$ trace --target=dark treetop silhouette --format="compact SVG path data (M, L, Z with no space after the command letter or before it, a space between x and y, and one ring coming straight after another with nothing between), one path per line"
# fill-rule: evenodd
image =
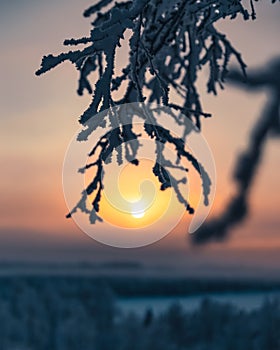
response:
M235 196L231 199L223 213L219 217L208 222L199 229L193 237L194 242L199 243L213 239L223 239L227 234L229 229L243 220L246 216L248 209L248 196L261 159L265 144L268 140L268 136L280 136L280 118L279 114L280 102L280 58L266 64L268 69L249 72L246 79L241 74L236 71L232 71L228 76L229 81L232 83L249 90L264 89L269 89L269 99L259 119L253 127L249 140L247 148L239 157L234 171L233 178L237 186L237 190Z
M137 152L140 145L139 140L140 135L135 133L133 126L135 114L144 119L144 131L149 138L163 145L156 148L155 161L153 171L161 184L161 191L171 186L171 171L174 167L186 171L179 163L185 157L201 176L205 204L207 205L211 182L203 167L194 156L185 150L185 142L190 129L186 119L191 120L199 130L201 126L201 117L211 117L203 111L197 86L198 71L206 66L210 67L208 73L207 92L217 94L217 85L222 88L231 56L236 58L245 76L245 66L239 52L233 47L224 34L215 29L215 23L224 18L234 19L239 13L246 20L250 18L255 19L254 1L250 0L249 10L243 5L248 1L238 0L140 0L117 2L110 0L101 0L84 12L85 17L94 16L89 37L65 40L64 45L85 45L82 49L63 53L57 56L49 55L43 58L41 68L35 73L39 75L46 72L67 60L74 64L80 75L77 94L82 95L85 90L93 96L92 102L80 118L80 122L85 128L78 136L78 141L84 141L98 126L104 127L107 121L103 119L99 125L89 123L97 113L114 108L108 114L108 120L112 130L105 133L92 149L89 155L97 157L92 163L84 166L81 171L93 166L97 167L96 175L88 186L82 193L81 199L67 217L71 217L78 209L88 214L92 223L102 219L97 215L103 187L103 167L106 162L110 162L112 151L116 152L119 165L123 160L123 151L126 161L138 165ZM179 125L185 125L184 138L177 138L160 125L157 110L147 110L144 105L148 102L155 102L171 109L170 115ZM115 63L116 53L121 48L122 40L129 36L129 52L127 62L121 67L122 62ZM141 112L135 111L125 117L126 123L121 122L124 112L122 105L132 102L141 102ZM177 154L178 161L174 164L164 158L163 151L167 144L173 145ZM190 213L194 211L183 194L174 188L178 198ZM87 208L87 197L92 194L95 196L91 208ZM123 97L118 100L115 93L124 88ZM94 83L89 80L91 72L96 79ZM171 97L177 94L176 103Z

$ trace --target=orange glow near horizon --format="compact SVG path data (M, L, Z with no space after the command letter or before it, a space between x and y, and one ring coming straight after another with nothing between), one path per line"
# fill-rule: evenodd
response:
M5 240L18 243L26 242L31 246L40 241L49 251L71 243L74 251L78 242L92 243L75 223L74 214L72 219L66 219L65 215L71 210L65 203L62 182L63 161L69 142L80 127L77 120L91 101L90 94L81 98L76 95L77 73L70 64L63 65L41 78L35 77L34 72L39 67L41 58L44 54L61 52L60 42L71 33L76 37L84 36L88 29L88 22L76 15L84 7L78 2L69 3L69 20L61 24L66 4L51 2L36 2L36 6L27 3L22 7L18 7L6 14L4 8L2 26L3 31L1 75L3 86L1 93L1 129L0 165L1 171L0 194L0 223L2 252ZM213 117L202 121L202 131L213 153L217 171L217 189L210 218L217 217L223 212L236 186L232 175L237 156L246 146L251 127L259 117L267 99L267 91L262 90L251 93L225 83L225 90L219 90L217 97L207 94L202 74L200 93L204 111L212 113ZM250 196L249 215L243 223L231 231L227 242L219 244L224 250L256 250L280 248L279 183L279 171L276 166L280 163L279 140L269 138ZM139 166L127 165L120 174L119 190L125 202L131 205L131 210L117 211L108 191L107 197L103 194L100 207L100 216L113 225L125 228L143 228L143 232L164 213L174 190L160 191L160 184L152 172L153 162L144 160ZM241 18L231 21L222 20L219 26L243 57L249 70L263 66L274 56L279 55L279 45L276 33L279 29L279 6L258 2L258 20L244 22ZM187 249L186 236L187 228L192 217L186 212L180 222L165 239L156 246L159 250L163 247L173 248L177 251ZM188 165L189 202L195 209L201 194L201 180ZM141 194L145 195L151 187L155 190L155 197L147 195L147 203L141 203ZM170 215L175 215L180 205L176 198L171 205ZM24 59L18 64L18 50ZM40 21L40 13L44 13L44 21ZM80 200L78 192L74 205ZM204 246L205 250L212 248L210 244ZM53 19L50 27L48 18ZM158 229L164 227L165 220Z
M118 176L116 171L117 180L115 184L119 187L115 189L113 194L106 194L106 183L104 187L105 193L102 197L100 204L100 209L99 214L104 220L116 226L126 228L138 228L145 227L157 221L166 211L171 202L171 188L164 191L160 191L160 183L152 171L153 165L153 161L146 159L140 159L138 167L129 163L123 167ZM93 196L91 196L90 201ZM105 181L106 182L106 174Z

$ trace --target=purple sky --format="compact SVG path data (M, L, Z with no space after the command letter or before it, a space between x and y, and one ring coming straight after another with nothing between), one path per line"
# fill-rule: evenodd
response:
M168 237L149 247L135 250L123 250L106 247L95 242L78 229L74 223L65 219L66 208L61 181L62 164L67 146L78 127L78 118L89 102L89 96L81 98L76 95L76 72L68 63L40 78L34 76L34 72L39 67L41 58L44 54L61 52L64 38L85 36L89 30L89 20L82 17L82 12L93 1L55 0L48 1L36 0L19 0L15 1L0 1L0 36L1 54L0 77L0 161L1 165L0 200L0 260L70 260L81 261L94 260L134 259L155 265L173 265L189 273L193 271L218 272L229 266L235 272L242 266L252 273L261 267L272 274L280 267L280 234L279 166L280 162L279 140L270 140L266 148L265 157L252 193L250 217L243 226L235 230L226 244L209 245L197 250L191 247L186 238L186 223L182 222ZM214 117L203 124L203 132L211 148L215 158L218 178L216 198L212 214L219 211L234 190L230 178L236 153L245 146L247 134L255 118L259 116L267 98L266 92L250 93L228 87L217 97L202 95L205 110L212 112ZM249 67L263 66L270 59L280 54L278 37L280 8L279 4L270 5L268 0L256 4L258 19L253 22L239 20L222 22L220 26L242 54Z

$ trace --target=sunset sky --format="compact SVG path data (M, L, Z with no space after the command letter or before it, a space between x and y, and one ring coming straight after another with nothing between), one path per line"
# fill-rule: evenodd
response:
M227 267L237 274L241 267L251 274L276 275L280 267L280 192L279 177L280 155L280 139L270 139L266 147L265 155L250 197L250 216L243 225L235 229L228 240L221 244L209 244L201 248L193 248L188 241L187 232L189 218L186 214L181 222L167 237L148 247L129 250L108 247L94 241L81 231L72 220L65 219L68 209L64 200L62 184L62 169L65 153L72 138L79 128L78 119L90 101L90 96L78 97L76 93L77 83L77 73L71 65L65 64L39 78L34 75L40 64L42 56L49 53L59 53L63 48L62 43L65 38L86 36L90 28L90 20L82 18L82 11L93 2L89 0L25 0L5 1L0 2L0 43L1 47L0 84L0 165L1 172L0 193L0 261L42 260L47 261L77 261L136 260L154 266L164 264L184 269L186 273L220 273ZM203 134L210 146L216 163L217 189L211 216L217 215L235 190L230 177L236 155L246 146L246 138L251 126L260 115L268 96L267 91L250 92L242 91L228 85L224 91L220 91L217 97L209 96L205 93L201 95L205 110L213 113L213 118L203 122ZM279 56L280 4L271 5L269 0L256 3L257 20L244 22L241 18L233 21L224 21L219 26L242 54L249 68L265 67L270 59Z

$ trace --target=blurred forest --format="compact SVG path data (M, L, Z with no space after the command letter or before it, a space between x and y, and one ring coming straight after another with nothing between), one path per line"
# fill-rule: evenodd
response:
M259 350L275 350L280 349L279 331L280 327L280 307L279 300L266 300L261 307L252 311L241 310L232 305L215 302L205 298L196 310L187 313L179 304L170 305L163 313L156 314L149 308L143 316L133 313L124 313L117 307L116 298L109 287L101 283L92 283L91 279L77 280L61 278L57 280L49 278L22 278L2 278L0 292L0 350L81 350L112 350L150 350L164 349L173 350L185 349L196 350L232 350L246 349Z

